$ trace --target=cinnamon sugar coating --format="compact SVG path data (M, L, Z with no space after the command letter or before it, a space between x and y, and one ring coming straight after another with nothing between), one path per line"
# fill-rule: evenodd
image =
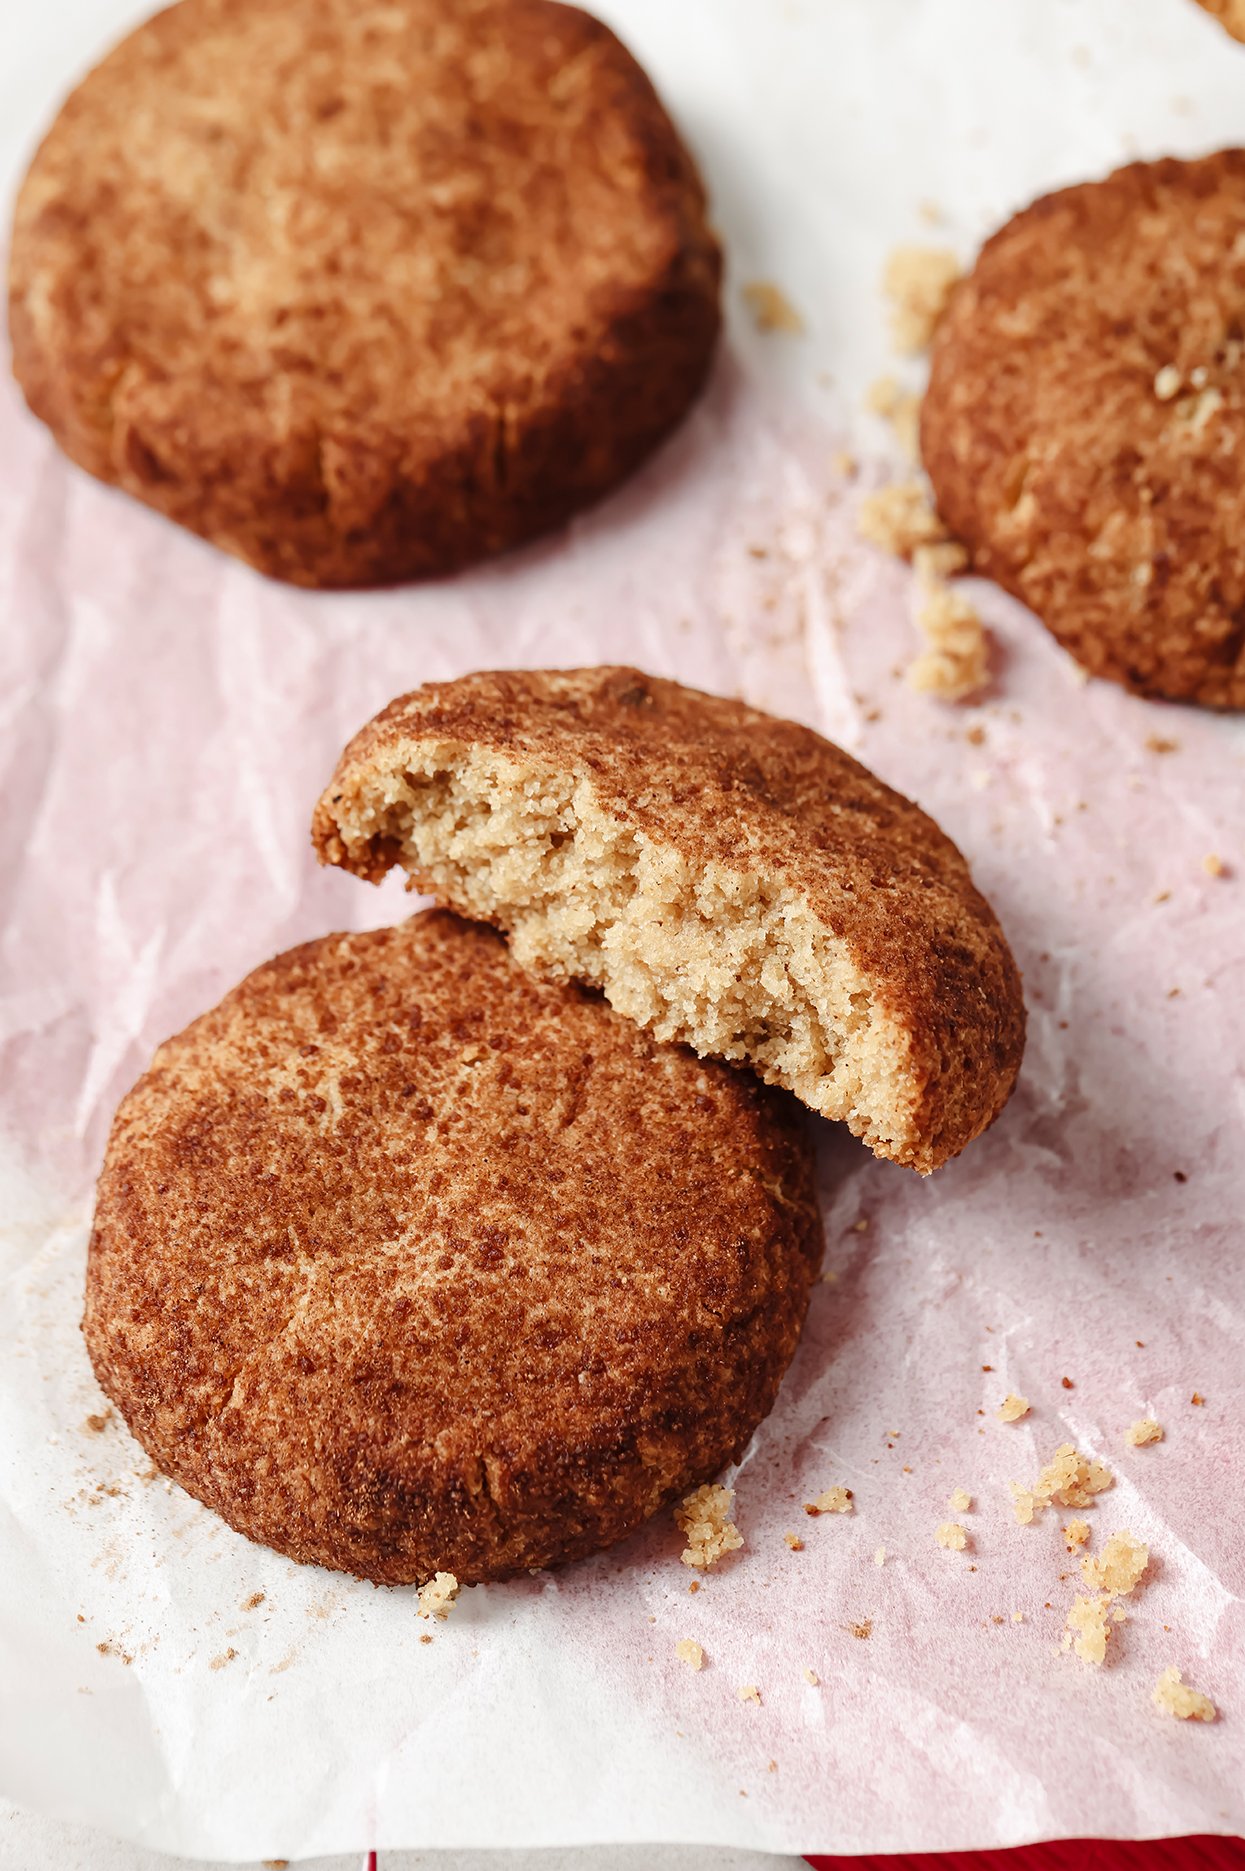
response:
M679 420L704 380L718 331L720 257L698 175L649 80L610 30L581 10L538 0L181 0L132 32L69 96L36 155L18 198L11 251L10 310L14 371L30 405L74 461L272 576L311 586L375 585L445 572L533 537L615 486Z
M749 1076L656 1041L581 989L534 983L493 932L429 911L394 929L327 937L276 957L165 1046L118 1110L101 1176L89 1260L84 1334L100 1383L159 1467L242 1532L291 1556L394 1585L450 1573L463 1585L576 1558L612 1544L737 1457L770 1407L796 1343L823 1245L802 1113Z

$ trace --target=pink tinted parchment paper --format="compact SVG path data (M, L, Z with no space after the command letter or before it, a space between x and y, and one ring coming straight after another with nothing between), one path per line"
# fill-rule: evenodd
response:
M1069 163L1101 169L1168 103L1200 85L1202 119L1171 108L1168 139L1211 140L1230 113L1220 43L1190 7L1128 6L1153 29L1106 70L1119 4L1075 26L1068 7L947 8L992 58L999 97L985 104L957 64L937 65L933 7L841 7L838 40L788 22L785 67L745 8L729 4L691 78L693 32L653 5L612 10L666 82L704 156L739 278L776 275L810 317L805 339L759 341L737 321L708 396L687 427L629 488L565 535L455 582L419 591L322 598L266 583L71 470L7 388L0 397L0 785L0 1335L0 1786L15 1800L186 1853L243 1859L352 1849L667 1839L847 1853L1005 1845L1046 1836L1245 1830L1242 1153L1245 1028L1245 748L1238 726L1085 683L1030 617L983 588L997 649L995 685L980 705L952 710L910 693L897 673L914 653L907 574L855 541L855 486L832 466L877 333L875 225L914 217L927 172L965 208L960 243ZM344 739L397 691L476 667L623 660L801 718L837 739L940 818L998 909L1025 974L1031 1038L1018 1094L989 1136L928 1182L880 1162L827 1126L820 1137L828 1270L779 1403L732 1478L745 1548L692 1593L669 1520L578 1569L469 1593L426 1645L410 1592L381 1592L253 1548L160 1478L102 1403L76 1332L92 1182L115 1103L159 1043L275 950L325 930L397 919L411 900L314 867L309 811ZM1095 1549L1123 1526L1150 1543L1151 1568L1100 1672L1059 1651L1078 1575L1055 1510L1022 1529L1007 1496L1068 1439L1107 1462L1117 1481L1089 1512ZM884 56L913 103L932 68L964 147L982 126L995 168L914 149L899 106L883 130L903 176L857 174L820 108L832 48L848 108ZM1080 142L1011 145L1011 80L1037 67ZM1215 1725L1177 1724L1153 1710L1151 1686L1173 1662L1222 1708ZM806 1517L802 1504L835 1483L853 1489L852 1515ZM1153 1413L1164 1441L1131 1450L1127 1425ZM837 182L839 221L824 225L817 176ZM963 1554L934 1543L947 1517L969 1529ZM746 109L755 75L784 134ZM996 1419L1008 1390L1032 1401L1020 1423ZM683 1636L705 1647L699 1675L674 1657Z

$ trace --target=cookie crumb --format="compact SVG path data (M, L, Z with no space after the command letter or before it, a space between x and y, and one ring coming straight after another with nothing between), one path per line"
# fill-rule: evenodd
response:
M1192 1395L1190 1400L1192 1405L1196 1407L1204 1407L1205 1401L1204 1396L1199 1392L1195 1391Z
M848 451L837 451L831 458L831 470L843 478L850 480L854 479L858 471L858 463L856 457Z
M1087 1585L1092 1591L1105 1594L1108 1599L1129 1594L1141 1579L1148 1565L1149 1551L1147 1543L1137 1540L1126 1528L1112 1535L1099 1555L1083 1557L1080 1562L1081 1571Z
M884 1565L886 1560L887 1554L884 1546L879 1546L875 1551L873 1557L873 1562L876 1566L880 1567Z
M102 1412L88 1414L83 1425L86 1432L93 1434L99 1434L106 1428L113 1415L112 1408L108 1407Z
M449 1572L438 1571L431 1580L422 1587L418 1594L418 1615L422 1618L431 1617L438 1621L444 1621L460 1590L459 1583L455 1575Z
M737 1698L743 1702L752 1702L760 1706L762 1700L759 1688L755 1685L743 1685L737 1689Z
M858 1622L847 1624L844 1628L852 1635L859 1640L867 1640L871 1637L873 1625L871 1619L865 1619Z
M803 1672L805 1681L810 1685L815 1687L819 1685L819 1677L815 1670L810 1667L806 1667Z
M1163 1672L1153 1692L1153 1701L1160 1710L1178 1719L1211 1722L1216 1719L1217 1709L1211 1698L1183 1683L1181 1670L1172 1666Z
M433 1641L433 1636L429 1633L421 1633L419 1640L422 1645L430 1645Z
M1062 1528L1067 1551L1071 1554L1077 1547L1088 1543L1091 1533L1089 1523L1080 1519L1073 1519Z
M953 1512L968 1512L972 1506L972 1498L968 1491L958 1486L949 1498L947 1505L949 1510Z
M836 1486L828 1489L816 1497L814 1501L805 1503L804 1512L812 1517L827 1513L848 1513L853 1511L853 1500L852 1491L844 1487Z
M1009 1393L996 1413L998 1420L1008 1423L1019 1420L1029 1413L1030 1407L1028 1400L1021 1396Z
M681 1555L682 1563L702 1569L711 1568L726 1554L744 1546L743 1538L729 1517L734 1491L717 1484L705 1484L687 1495L674 1511L676 1524L687 1540L687 1547Z
M689 1638L685 1638L678 1641L675 1646L675 1656L694 1671L698 1672L702 1669L704 1661L704 1652L702 1646L696 1641Z
M222 1653L211 1660L209 1667L212 1671L218 1671L235 1659L238 1653L236 1649L231 1646Z
M1159 401L1165 402L1173 400L1178 394L1182 386L1183 379L1181 371L1174 365L1168 364L1161 367L1156 374L1153 381L1153 391Z
M988 681L990 637L977 610L964 595L939 580L923 579L923 601L916 612L916 622L928 645L911 664L906 673L907 684L915 691L949 702L962 702L980 693Z
M1226 874L1226 867L1223 861L1217 854L1212 853L1206 855L1202 860L1202 868L1207 875L1214 877L1221 877Z
M1132 1423L1126 1433L1126 1442L1133 1447L1140 1447L1163 1440L1164 1432L1162 1427L1154 1418L1142 1418Z
M266 1594L262 1591L257 1591L252 1594L243 1602L242 1609L247 1610L252 1610L256 1608L265 1601Z
M1070 1647L1083 1662L1099 1666L1104 1663L1111 1630L1107 1615L1107 1600L1078 1595L1068 1613L1063 1647Z
M891 325L894 348L903 355L916 355L928 349L953 287L962 273L959 261L950 249L909 246L897 247L888 258L883 277L883 290L892 303Z
M1060 1445L1031 1488L1014 1482L1010 1484L1017 1523L1030 1524L1038 1512L1042 1511L1054 1501L1064 1506L1082 1508L1090 1505L1093 1497L1111 1487L1115 1477L1099 1459L1085 1457L1071 1444Z
M1024 1622L1024 1613L1015 1610L1012 1614L1012 1622L1018 1624Z
M804 1550L804 1543L798 1535L791 1531L784 1533L784 1541L790 1550L798 1552Z
M934 1536L938 1545L946 1550L964 1551L968 1544L968 1532L962 1525L952 1522L944 1522L937 1527Z
M1179 750L1179 742L1171 738L1154 734L1146 737L1145 745L1148 750L1159 755L1165 755Z
M861 498L857 516L857 532L862 539L902 558L910 559L918 547L937 545L948 540L946 528L934 508L926 487L919 480L890 484Z
M779 332L791 334L803 333L805 326L802 316L779 286L770 281L760 280L745 284L742 288L742 296L752 316L756 329L762 333Z

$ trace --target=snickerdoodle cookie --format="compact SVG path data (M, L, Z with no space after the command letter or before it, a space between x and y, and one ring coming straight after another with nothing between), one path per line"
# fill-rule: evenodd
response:
M581 1557L614 1542L737 1455L769 1408L795 1347L822 1245L803 1112L750 1076L656 1041L583 989L533 982L493 932L429 911L392 930L326 937L275 958L164 1047L117 1113L101 1178L89 1260L85 1336L101 1384L159 1466L243 1533L294 1557L394 1584L451 1572L464 1583Z
M921 415L922 450L941 515L971 554L973 566L1025 601L1085 668L1144 694L1232 708L1245 706L1245 153L1231 149L1204 158L1133 164L1100 181L1059 190L1017 215L987 242L970 274L956 286L933 341L931 379Z
M370 585L440 573L529 539L616 485L680 419L705 378L717 331L720 258L697 172L644 72L603 23L546 0L180 0L125 39L71 94L37 153L18 198L11 253L10 310L14 370L29 403L74 461L271 575L309 586Z
M374 881L400 863L420 887L462 913L501 925L523 965L544 978L584 980L660 1039L685 1041L702 1054L748 1063L828 1117L844 1120L879 1153L927 1172L958 1152L995 1118L1012 1090L1023 1048L1024 1012L1018 973L999 925L955 846L925 814L836 747L799 725L625 668L486 673L428 686L393 702L348 746L314 814L313 838L320 857Z

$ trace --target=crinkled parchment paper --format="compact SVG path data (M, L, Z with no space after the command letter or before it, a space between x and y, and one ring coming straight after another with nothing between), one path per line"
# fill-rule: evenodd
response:
M417 591L323 598L266 583L67 467L9 389L0 394L1 839L0 1006L0 1787L17 1801L191 1854L288 1857L355 1847L667 1839L842 1852L1003 1845L1047 1835L1245 1830L1245 1368L1242 1251L1245 1013L1245 746L1239 726L1084 683L1032 619L983 589L998 648L996 684L980 705L951 710L909 692L895 673L914 653L908 574L855 542L852 509L885 444L857 422L853 446L876 459L852 487L831 466L887 345L874 286L887 247L920 236L962 249L1038 188L1105 169L1123 154L1211 148L1241 126L1245 57L1185 0L619 1L606 9L649 61L703 158L731 253L732 334L706 402L650 469L567 535L456 582ZM158 1043L276 949L326 930L400 917L411 900L313 867L309 810L344 738L395 691L476 667L623 660L795 715L836 737L936 815L968 853L1022 961L1032 1016L1018 1094L992 1133L927 1182L824 1132L828 1272L779 1403L733 1479L745 1547L694 1595L669 1521L573 1571L471 1592L424 1645L411 1591L378 1591L253 1548L157 1476L97 1393L76 1329L92 1183L114 1104ZM1018 1528L1007 1495L1067 1439L1104 1458L1118 1479L1090 1512L1096 1546L1122 1526L1151 1543L1151 1571L1099 1672L1058 1651L1076 1579L1054 1512ZM10 172L69 70L123 22L124 8L81 0L3 24L4 153ZM748 279L777 280L806 318L804 336L756 335L739 306ZM1169 1663L1221 1705L1212 1727L1165 1720L1149 1692ZM972 1493L965 1553L934 1544L954 1488ZM808 1519L801 1503L834 1483L854 1490L855 1514ZM1152 1412L1166 1439L1133 1451L1126 1426ZM1033 1403L1018 1424L995 1419L1009 1389ZM699 1675L674 1658L683 1636L705 1647Z

